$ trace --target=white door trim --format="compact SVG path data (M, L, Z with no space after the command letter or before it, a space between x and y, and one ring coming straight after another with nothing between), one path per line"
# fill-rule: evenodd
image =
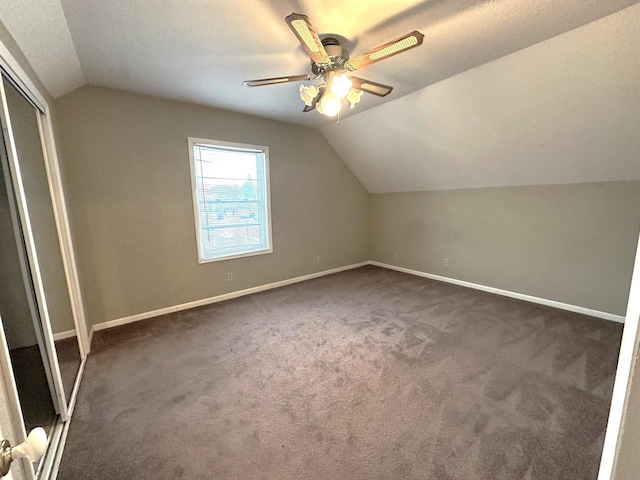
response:
M632 279L617 369L611 405L599 473L598 480L610 480L614 472L622 431L622 426L626 413L630 390L631 378L634 368L638 368L637 360L638 350L638 340L640 317L640 238L639 238Z
M86 357L89 351L88 337L83 302L74 254L72 238L67 213L65 196L63 191L57 154L52 132L52 127L50 114L38 114L38 122L48 181L51 194L55 220L62 257L76 330L79 341L79 346L82 360Z

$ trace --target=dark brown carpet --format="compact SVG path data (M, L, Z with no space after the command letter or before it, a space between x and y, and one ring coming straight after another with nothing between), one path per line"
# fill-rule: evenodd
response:
M570 480L596 479L622 329L618 324L373 267L366 267L226 302L169 315L96 334L87 364L58 479L214 479L218 480L299 479Z

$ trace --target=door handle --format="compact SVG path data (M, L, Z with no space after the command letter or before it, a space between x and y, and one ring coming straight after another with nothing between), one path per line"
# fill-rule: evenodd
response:
M45 430L41 427L35 427L29 434L25 442L14 447L11 446L8 440L3 440L0 444L0 476L4 477L9 471L12 462L20 458L28 458L32 463L37 461L45 451L47 446L47 436Z

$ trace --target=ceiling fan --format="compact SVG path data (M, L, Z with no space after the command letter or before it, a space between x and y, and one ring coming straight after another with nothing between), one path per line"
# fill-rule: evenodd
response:
M300 96L305 104L304 113L316 109L319 113L332 117L338 115L342 107L343 99L348 100L352 109L359 102L364 91L382 97L391 93L393 87L351 75L351 73L372 64L421 45L424 37L422 33L414 31L350 59L349 54L340 44L337 39L330 37L320 40L308 17L302 14L293 13L284 18L311 58L311 75L307 74L243 81L244 86L253 87L291 82L321 80L320 84L300 85Z

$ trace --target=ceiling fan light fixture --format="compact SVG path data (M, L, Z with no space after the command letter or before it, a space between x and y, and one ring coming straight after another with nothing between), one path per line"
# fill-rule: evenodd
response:
M321 114L332 117L340 114L344 100L348 100L351 110L360 102L364 91L383 98L389 95L394 87L370 81L350 74L354 71L419 46L423 43L424 35L415 30L357 56L353 59L335 36L325 36L322 40L305 14L292 13L284 19L311 60L311 74L269 78L245 81L243 85L251 87L298 81L319 81L312 85L300 85L299 96L305 104L304 113L316 110Z
M361 99L363 94L363 90L357 90L352 88L348 93L345 98L350 102L350 109L353 109L357 103L359 103Z
M300 97L304 103L308 106L312 106L315 98L317 97L320 91L317 86L313 85L308 86L302 85L300 87Z
M340 111L342 107L342 102L340 98L331 91L329 90L324 93L319 102L317 107L319 112L327 116L332 117L336 116Z
M339 98L344 98L349 92L352 86L352 82L345 72L338 74L332 75L329 80L329 88L331 92L335 94Z

